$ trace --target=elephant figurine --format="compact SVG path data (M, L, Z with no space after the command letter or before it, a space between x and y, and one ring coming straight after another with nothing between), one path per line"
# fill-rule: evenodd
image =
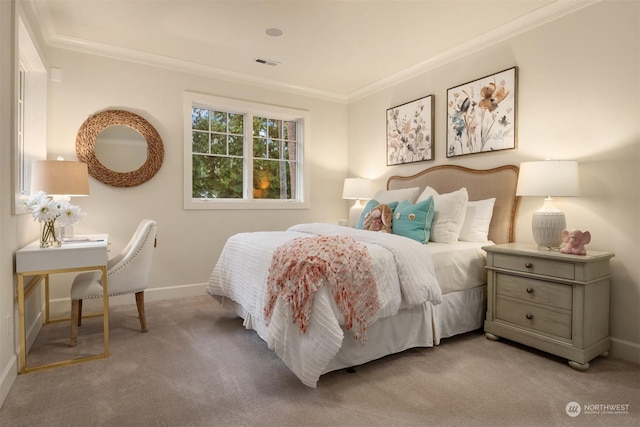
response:
M565 244L560 250L561 253L580 255L586 255L585 245L591 242L591 235L589 231L581 231L577 229L568 230L564 229L562 233L562 240Z

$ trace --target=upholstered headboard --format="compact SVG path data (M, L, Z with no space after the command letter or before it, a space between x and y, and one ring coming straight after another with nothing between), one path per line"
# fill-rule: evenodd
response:
M519 197L515 195L519 170L516 166L508 165L486 170L479 170L453 165L441 165L430 168L411 176L391 176L387 182L387 190L404 188L419 187L421 191L428 186L432 187L440 194L452 192L464 187L468 190L469 200L481 200L495 197L496 200L489 231L489 239L496 243L515 242L515 219L519 203Z

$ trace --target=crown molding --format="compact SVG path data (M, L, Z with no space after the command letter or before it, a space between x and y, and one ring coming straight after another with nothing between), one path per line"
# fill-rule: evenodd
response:
M58 35L51 31L51 26L41 25L43 39L49 46L146 65L243 84L247 84L271 90L281 91L344 104L356 101L473 53L572 13L603 0L557 0L552 3L522 17L426 60L416 65L389 76L348 94L343 94L315 89L257 77L224 69L121 47Z
M116 46L59 35L53 35L47 40L47 44L52 47L105 57L197 75L243 84L253 85L267 89L276 90L342 103L347 103L348 99L345 95L323 91L258 77L193 62L181 60L164 56Z
M347 96L348 102L353 102L400 83L442 66L493 45L567 15L603 0L578 0L574 1L558 0L550 4L511 22L448 50L438 55L431 57L423 62L396 73L351 93Z

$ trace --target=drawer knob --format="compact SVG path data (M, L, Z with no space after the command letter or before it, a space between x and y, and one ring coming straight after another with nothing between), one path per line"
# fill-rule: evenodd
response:
M532 315L534 314L528 313L527 313L525 317L527 318L525 319L532 320L534 316Z
M526 262L525 265L525 266L527 269L531 269L533 266L534 265L530 262Z
M530 287L528 287L527 286L526 291L528 294L532 294L534 293L534 289Z

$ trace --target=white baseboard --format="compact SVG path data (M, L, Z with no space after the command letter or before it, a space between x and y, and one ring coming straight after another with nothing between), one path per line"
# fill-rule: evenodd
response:
M631 362L640 365L640 345L635 343L615 338L610 338L611 344L610 352L611 356Z
M18 358L15 353L9 362L5 367L0 377L0 407L3 404L17 376L18 370Z
M206 291L207 283L197 283L177 286L158 288L148 288L145 292L145 302L175 299L194 296L205 295ZM69 298L50 300L50 314L51 318L69 316L71 303ZM135 304L135 299L133 294L128 295L122 295L109 298L109 304L111 307L123 305ZM102 311L102 300L99 298L94 299L84 300L83 305L83 310L98 311Z
M10 389L18 374L19 369L20 345L16 340L14 353L8 363L4 368L0 377L0 406L1 406L8 394ZM44 310L34 317L34 321L27 325L26 338L26 343L27 349L30 349L38 335L42 327L44 318Z

